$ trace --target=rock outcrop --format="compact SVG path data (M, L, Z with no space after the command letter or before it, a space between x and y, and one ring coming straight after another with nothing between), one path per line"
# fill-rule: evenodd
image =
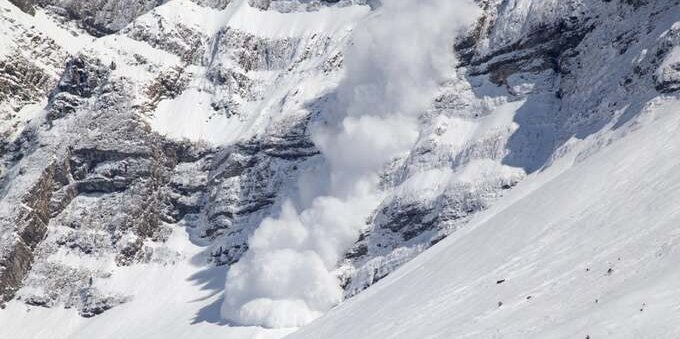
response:
M311 137L312 125L331 113L343 73L345 47L350 43L351 27L379 4L373 1L253 0L241 3L251 11L226 23L230 0L160 1L105 0L89 1L11 0L16 7L0 10L0 25L9 38L0 58L0 299L5 303L15 297L35 306L76 308L83 317L92 317L134 298L125 291L102 290L99 284L117 274L116 268L153 262L171 265L180 257L167 242L171 232L187 232L192 242L206 247L202 265L231 265L248 250L248 239L264 218L278 213L283 200L303 196L299 185L326 161ZM381 172L382 201L367 221L362 236L345 255L336 272L348 297L356 295L423 251L459 229L527 177L551 164L573 140L597 135L601 130L618 128L638 115L645 104L663 95L676 95L680 89L680 1L530 0L478 0L483 12L476 26L452 44L459 60L428 110L420 116L420 138L409 152L394 159ZM305 15L306 22L270 29L243 24L259 13L273 14L267 20L284 20L286 14ZM315 15L328 10L339 13L314 23ZM55 26L36 27L38 18ZM191 15L170 15L186 9Z

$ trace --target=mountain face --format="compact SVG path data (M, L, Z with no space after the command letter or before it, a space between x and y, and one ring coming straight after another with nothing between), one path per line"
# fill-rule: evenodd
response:
M677 337L679 300L673 263L678 260L678 135L680 100L680 0L478 0L474 2L435 0L143 0L0 0L0 305L0 338L281 337L333 310L292 337L592 337ZM625 312L635 304L635 318Z

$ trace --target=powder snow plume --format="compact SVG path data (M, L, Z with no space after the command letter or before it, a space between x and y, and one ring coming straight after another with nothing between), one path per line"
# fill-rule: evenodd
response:
M473 24L479 9L469 0L386 0L362 23L355 27L352 43L345 52L346 75L339 87L337 105L328 109L322 123L316 124L312 132L312 138L326 160L321 177L329 177L328 182L318 187L301 187L308 192L316 192L309 203L298 206L289 201L284 203L279 217L265 219L249 240L249 251L228 271L222 315L225 319L243 325L256 325L273 328L302 326L317 318L342 300L343 292L336 277L332 272L343 254L357 239L369 215L379 204L378 174L383 166L395 157L408 151L417 140L419 132L417 117L428 109L436 90L454 61L452 49L454 36Z

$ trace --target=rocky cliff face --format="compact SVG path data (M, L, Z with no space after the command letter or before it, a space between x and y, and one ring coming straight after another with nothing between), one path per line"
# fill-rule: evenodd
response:
M659 76L664 77L665 62L678 42L676 17L679 11L677 2L615 2L562 1L556 2L508 1L481 1L484 12L470 33L457 41L455 48L460 58L459 70L466 83L453 83L443 88L442 94L434 101L434 111L424 117L434 126L408 156L392 167L387 185L397 188L376 213L372 226L347 256L349 274L345 275L347 294L352 295L383 277L405 261L465 224L469 217L484 209L529 174L547 166L562 154L572 138L581 139L624 124L638 115L646 104L668 90L668 85L659 85ZM400 186L409 186L409 179L424 168L451 169L455 171L487 171L479 166L479 161L493 161L513 170L493 173L472 183L456 183L427 199L408 190L401 194ZM459 128L446 123L454 117L481 124L503 111L507 106L516 112L511 125L496 129L481 138L469 139L461 146L445 143L446 130Z
M8 235L18 234L8 240L3 259L3 297L9 300L19 286L24 286L21 299L32 305L49 306L62 303L69 307L77 307L84 316L92 316L122 301L123 297L99 295L91 282L105 274L80 265L67 265L51 258L65 252L73 255L113 260L119 266L130 265L154 258L153 249L144 245L144 241L163 242L171 230L162 223L182 216L184 210L174 205L170 195L175 189L171 184L174 169L181 163L193 163L202 157L203 148L187 143L167 141L151 131L130 106L130 93L126 92L124 79L112 77L112 66L84 55L78 55L69 60L61 77L49 96L44 120L25 129L6 154L5 199L17 199L18 206L7 205L5 218ZM33 176L37 179L28 178L27 186L21 186L16 176Z
M248 238L264 218L278 212L283 199L304 195L297 188L324 159L310 136L310 124L322 117L336 99L334 89L343 74L345 47L349 44L351 28L379 4L371 1L38 1L1 1L0 28L7 38L0 49L0 296L6 303L14 298L30 305L73 308L88 318L135 298L132 292L101 287L116 279L117 268L151 263L174 264L181 257L167 241L172 232L188 232L192 241L205 247L204 266L234 264L248 248ZM677 96L680 89L680 3L676 1L571 1L479 0L483 12L475 27L452 44L459 61L420 121L420 137L410 152L387 163L381 176L384 199L368 220L362 235L337 266L347 298L360 292L459 228L525 178L547 166L576 140L626 125L646 104L662 96Z

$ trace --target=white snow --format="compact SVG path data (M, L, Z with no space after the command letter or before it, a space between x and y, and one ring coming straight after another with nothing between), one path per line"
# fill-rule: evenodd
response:
M63 48L70 53L76 53L88 44L95 40L94 38L81 32L68 31L65 27L59 25L42 10L37 10L34 16L25 13L6 0L0 0L0 11L4 11L3 16L11 17L13 25L5 24L0 24L0 34L4 35L3 41L0 45L0 55L4 55L15 50L16 46L14 39L19 39L24 37L17 36L17 26L27 27L40 33L52 39L57 43L59 47Z
M679 99L651 103L638 121L634 132L609 131L599 137L608 138L617 135L623 137L586 158L581 158L577 147L545 171L532 175L492 208L474 219L468 228L454 234L363 293L341 305L289 338L536 338L672 338L680 335L680 286L677 282L680 276L675 263L680 262L680 146L676 138L680 130ZM599 142L596 135L582 142L582 149Z
M210 106L211 94L194 88L190 88L174 99L161 101L150 120L152 127L161 134L174 139L186 139L198 141L208 141L215 144L226 144L241 136L241 128L244 124L237 117L230 119L220 115L213 115L213 110Z
M231 3L225 15L226 26L261 37L276 39L301 36L324 32L333 32L343 29L351 29L358 20L368 14L370 8L366 6L354 6L325 8L312 12L299 12L283 13L276 11L264 11L251 7L246 0L238 0Z
M292 202L286 202L280 217L266 219L249 239L249 249L239 262L232 265L227 276L222 314L227 319L240 324L273 327L295 327L305 325L342 300L342 290L334 272L340 258L358 237L370 213L379 204L378 171L394 157L409 150L418 139L417 117L427 109L447 68L454 63L448 47L454 36L473 22L478 7L466 1L429 0L425 1L402 0L387 3L354 30L352 43L345 53L346 75L338 90L339 102L336 107L329 107L324 118L327 122L313 128L312 137L328 163L328 184L304 190L318 194L308 206L294 206Z
M279 70L240 70L238 63L227 56L213 56L225 66L244 72L253 83L252 98L239 98L237 115L227 117L223 114L216 114L210 105L211 100L220 99L221 90L213 88L204 77L206 67L191 67L196 75L187 90L177 98L161 101L149 120L151 127L162 134L172 138L207 142L216 145L230 144L238 140L244 140L261 133L268 128L275 128L280 120L298 114L305 114L304 105L320 96L324 91L337 86L337 75L322 74L321 68L330 55L343 45L353 26L370 11L368 6L356 6L325 8L313 13L305 12L282 13L274 11L263 11L249 6L248 1L233 1L223 12L192 5L184 6L187 0L170 2L141 17L138 23L151 25L157 14L169 20L198 28L213 40L219 37L218 30L228 28L242 34L251 34L259 38L270 39L272 43L289 39L302 38L300 46L290 46L293 50L292 60L281 60L290 64ZM187 15L176 16L180 7L189 9Z
M173 24L184 25L214 40L223 27L276 42L291 38L302 39L293 59L307 53L313 56L279 70L243 70L226 56L215 56L221 66L243 72L254 84L253 99L237 98L240 114L228 117L215 113L210 103L224 94L205 83L206 66L187 66L175 55L118 33L97 39L58 23L41 9L33 17L0 0L0 9L20 25L47 36L72 55L84 49L108 63L116 62L115 76L126 77L141 92L163 70L183 66L192 79L187 90L175 98L162 100L148 117L152 129L168 137L224 145L275 130L289 119L307 115L307 104L338 87L339 100L326 107L318 125L313 126L313 138L328 162L298 189L310 198L284 202L280 213L265 220L250 239L248 253L230 269L206 267L205 249L190 242L186 232L175 225L171 240L161 250L176 251L175 263L149 263L117 268L111 260L74 255L62 249L51 258L61 263L116 270L111 279L94 282L101 291L129 293L133 299L91 319L81 318L74 309L29 307L20 300L11 301L0 313L0 338L279 338L331 311L291 338L353 338L606 337L680 337L680 271L674 269L680 261L680 160L678 100L656 101L632 124L593 135L584 141L572 139L549 168L532 175L467 226L354 299L339 305L344 294L336 277L339 261L383 199L435 200L454 184L485 185L487 181L524 178L525 171L501 164L501 159L467 159L456 171L433 161L405 174L409 176L387 196L378 189L377 177L386 163L413 150L414 144L432 142L454 155L475 144L509 137L520 125L515 121L520 108L547 114L553 112L550 100L507 102L503 89L483 88L482 93L499 96L479 98L478 109L485 116L469 118L470 111L439 115L431 126L422 126L420 119L441 84L451 78L450 35L476 18L466 4L448 0L387 0L380 11L371 12L368 6L329 7L313 12L282 13L251 8L246 0L234 0L223 12L198 5L188 0L171 0L132 22L156 29L161 17ZM499 46L548 21L541 16L563 14L559 1L514 0L501 7L501 20L486 43ZM396 267L422 251L424 244L398 248L365 264L365 268ZM0 204L0 215L22 208L18 201L38 171L14 180L10 196ZM339 72L321 73L321 65L345 45L352 29L354 42L344 53L346 79L339 82ZM0 25L0 57L16 51L21 32L7 23ZM676 80L680 49L676 46L665 58L655 75L662 80ZM25 106L10 122L38 123L44 102ZM509 78L507 90L519 95L532 93L535 84ZM41 165L53 152L40 148L29 159L28 167ZM484 149L490 153L507 151L500 142ZM14 234L2 231L0 245L14 240ZM602 75L612 67L591 67ZM150 63L135 61L138 53ZM141 94L134 104L146 104ZM54 141L59 134L58 123L53 132ZM604 57L593 62L611 63Z
M509 179L516 178L518 180L524 177L525 173L522 169L501 164L495 161L488 159L473 160L458 173L457 179L463 182L474 184L474 183L483 182L486 180L499 179Z
M44 10L37 10L35 15L33 17L35 21L34 24L41 32L43 32L56 41L58 45L67 50L69 53L74 54L95 40L93 37L81 32L75 35L73 31L69 31L58 25L46 14Z
M215 34L224 24L224 17L227 10L218 10L208 7L203 7L192 1L188 0L172 0L155 8L151 11L141 16L129 25L147 25L155 28L158 24L158 16L172 23L180 24L202 33L208 36Z
M73 338L130 338L159 338L223 338L244 339L248 338L267 339L281 338L292 330L266 330L256 327L232 327L220 319L219 308L225 272L224 268L211 268L204 265L203 248L191 243L186 231L179 226L175 226L172 235L165 245L181 254L176 264L139 264L128 267L113 267L116 272L109 279L95 280L96 287L104 291L124 291L132 296L130 301L92 318L83 318L73 309L35 307L26 305L20 300L11 301L4 310L0 311L0 338L48 338L52 339ZM99 265L106 265L110 263L100 261Z

